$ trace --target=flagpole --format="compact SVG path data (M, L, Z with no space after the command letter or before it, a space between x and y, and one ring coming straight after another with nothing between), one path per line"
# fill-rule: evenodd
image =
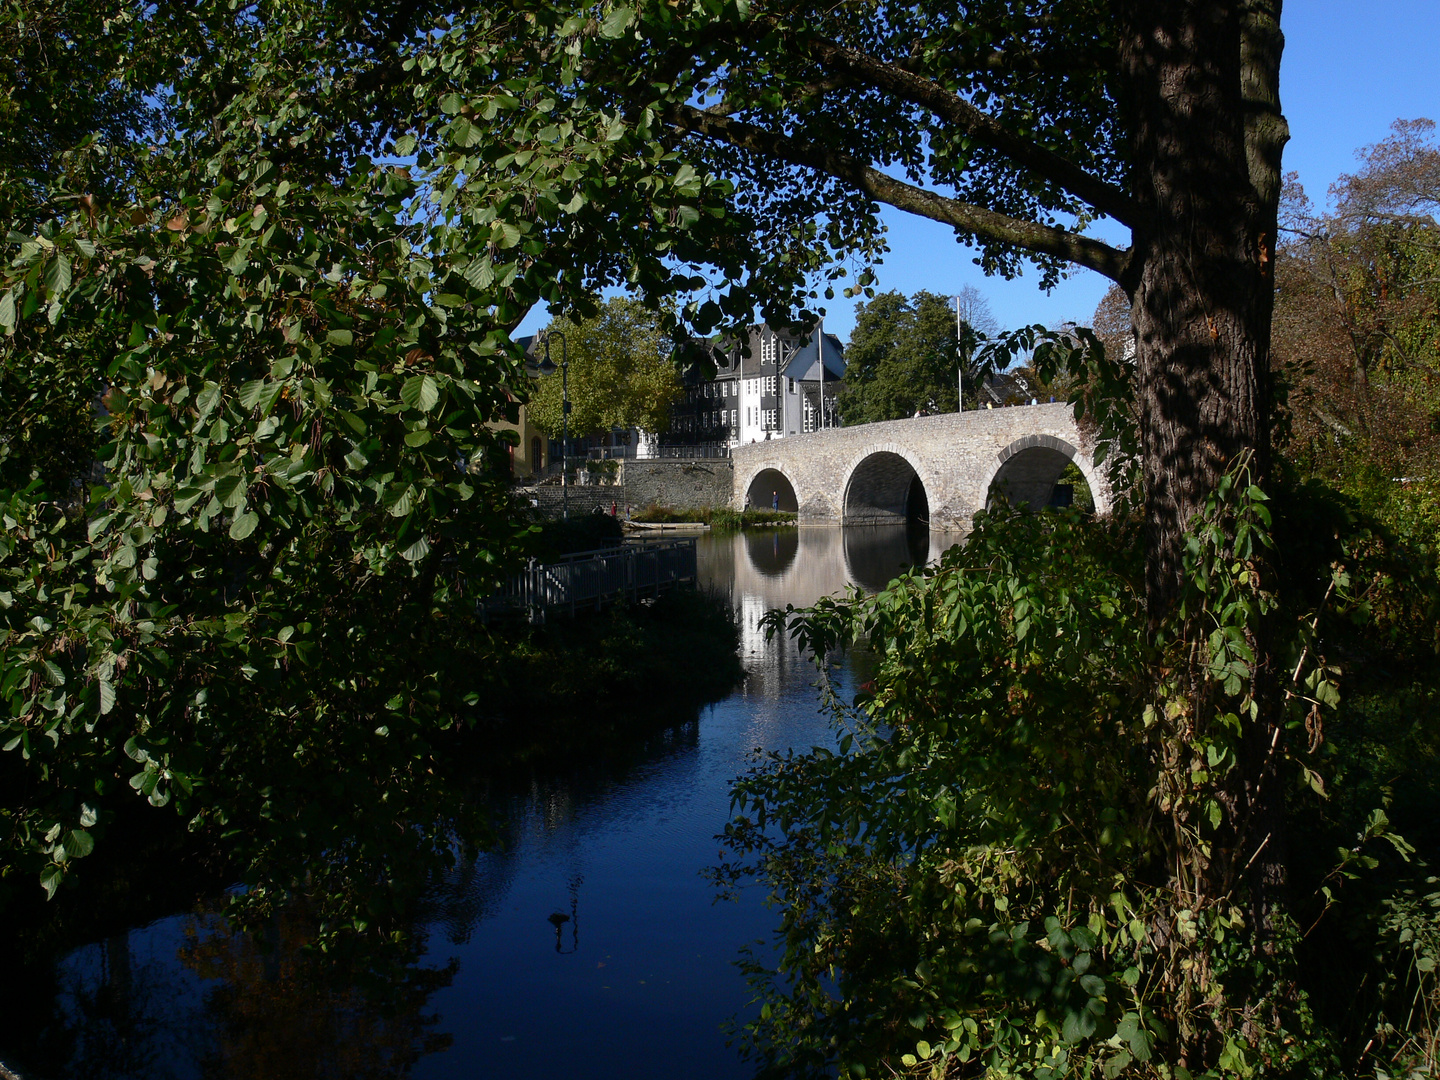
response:
M962 342L961 313L961 300L959 295L955 296L956 312L957 340L957 412L963 412L963 360L960 355L960 350Z
M820 362L820 396L821 418L821 430L825 429L825 368L823 354L824 333L823 328L823 315L818 322L817 354Z

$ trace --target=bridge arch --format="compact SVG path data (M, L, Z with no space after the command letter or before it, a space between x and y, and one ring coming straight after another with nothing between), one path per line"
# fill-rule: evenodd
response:
M1049 435L1027 435L1010 443L997 454L996 464L986 480L983 490L985 503L989 505L995 494L1002 494L1012 506L1026 505L1037 510L1049 504L1057 481L1067 466L1073 462L1085 478L1093 497L1097 515L1109 512L1108 490L1088 454L1063 439Z
M928 523L930 518L929 501L935 487L918 457L909 449L897 444L887 443L870 446L852 458L843 475L840 503L840 519L843 524L900 524L910 522Z
M748 504L755 509L771 510L778 498L778 510L794 513L799 510L799 499L795 486L787 473L777 461L767 461L761 463L745 484L742 502L748 499Z
M794 564L798 556L799 546L799 530L791 528L775 528L771 529L747 529L744 533L745 554L752 569L762 578L775 578L784 577Z

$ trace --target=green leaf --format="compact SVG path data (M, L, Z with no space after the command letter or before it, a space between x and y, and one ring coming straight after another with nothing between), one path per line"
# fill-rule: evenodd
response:
M467 148L477 145L484 137L484 131L482 127L464 118L460 118L452 123L449 130L451 141L456 145Z
M243 505L248 487L243 477L237 473L221 477L215 483L214 494L222 506L228 509L235 509Z
M417 562L429 555L430 547L427 538L422 537L400 552L402 558L410 562Z
M1066 1043L1075 1044L1094 1034L1098 1025L1097 1017L1087 1009L1067 1011L1062 1026L1062 1037Z
M93 851L94 841L90 833L83 830L76 829L70 831L67 835L63 845L66 852L71 857L77 858L87 856Z
M622 6L614 9L601 25L600 34L602 38L613 39L620 36L633 20L634 12L630 7Z
M521 229L513 223L497 221L492 226L492 236L497 244L502 248L514 247L521 239Z
M408 446L416 448L426 445L431 439L431 434L428 430L420 429L408 433L403 440Z
M70 259L63 254L57 252L47 264L44 278L47 294L52 300L61 296L70 288L72 280L72 269Z
M4 295L0 297L0 328L4 329L7 334L12 333L16 324L16 308L13 290L7 290Z
M338 414L350 428L360 435L365 435L368 430L368 426L362 418L354 413L346 410L337 410Z
M464 273L465 280L478 290L483 290L489 287L494 281L495 275L490 257L487 255L470 261Z
M259 523L259 516L253 511L246 511L235 518L229 530L229 537L234 540L243 540L254 532Z
M407 515L413 510L415 503L415 490L413 486L407 484L394 486L387 492L383 502L390 514L395 517L403 517Z
M410 408L428 412L435 407L439 399L439 387L429 374L412 376L402 385L401 398L405 405Z
M328 344L338 346L349 346L353 344L353 332L347 329L337 329L328 331L326 340Z
M252 409L258 404L266 390L266 380L254 380L241 385L238 395L241 405L247 409Z
M1133 1060L1131 1055L1125 1051L1121 1051L1106 1062L1103 1068L1103 1075L1109 1080L1119 1076L1129 1067Z

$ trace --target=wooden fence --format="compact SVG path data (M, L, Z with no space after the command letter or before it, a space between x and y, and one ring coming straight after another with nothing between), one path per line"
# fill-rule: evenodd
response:
M697 568L696 543L693 538L629 545L573 554L551 564L533 561L497 593L480 603L482 618L504 613L525 613L533 623L543 623L550 612L563 611L573 614L580 607L599 609L618 600L651 597L680 585L695 583Z

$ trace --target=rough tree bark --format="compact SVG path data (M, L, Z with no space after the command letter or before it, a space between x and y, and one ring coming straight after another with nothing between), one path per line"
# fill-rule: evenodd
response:
M1274 252L1281 181L1280 153L1288 134L1278 103L1279 2L1206 3L1193 0L1129 0L1124 6L1122 57L1134 151L1133 196L1143 209L1124 286L1131 298L1137 353L1147 548L1147 603L1155 626L1171 611L1183 582L1183 533L1230 464L1248 450L1254 479L1263 482L1268 471L1269 357L1274 289ZM1201 902L1217 901L1245 877L1252 925L1266 943L1285 876L1282 788L1274 776L1283 735L1270 629L1263 620L1251 630L1256 660L1253 688L1260 709L1243 734L1239 763L1225 792L1228 828L1203 877Z
M1133 144L1133 196L1145 211L1134 233L1131 263L1121 282L1131 297L1136 338L1148 546L1147 599L1154 620L1168 612L1181 586L1181 536L1231 461L1248 448L1262 477L1267 465L1269 392L1268 359L1273 296L1273 257L1279 193L1279 148L1285 136L1276 93L1263 100L1259 92L1276 87L1279 55L1278 2L1270 26L1255 26L1254 5L1133 0L1125 5L1122 59ZM1264 32L1275 42L1264 56L1246 60L1246 42ZM1246 122L1253 109L1271 108L1279 126Z

